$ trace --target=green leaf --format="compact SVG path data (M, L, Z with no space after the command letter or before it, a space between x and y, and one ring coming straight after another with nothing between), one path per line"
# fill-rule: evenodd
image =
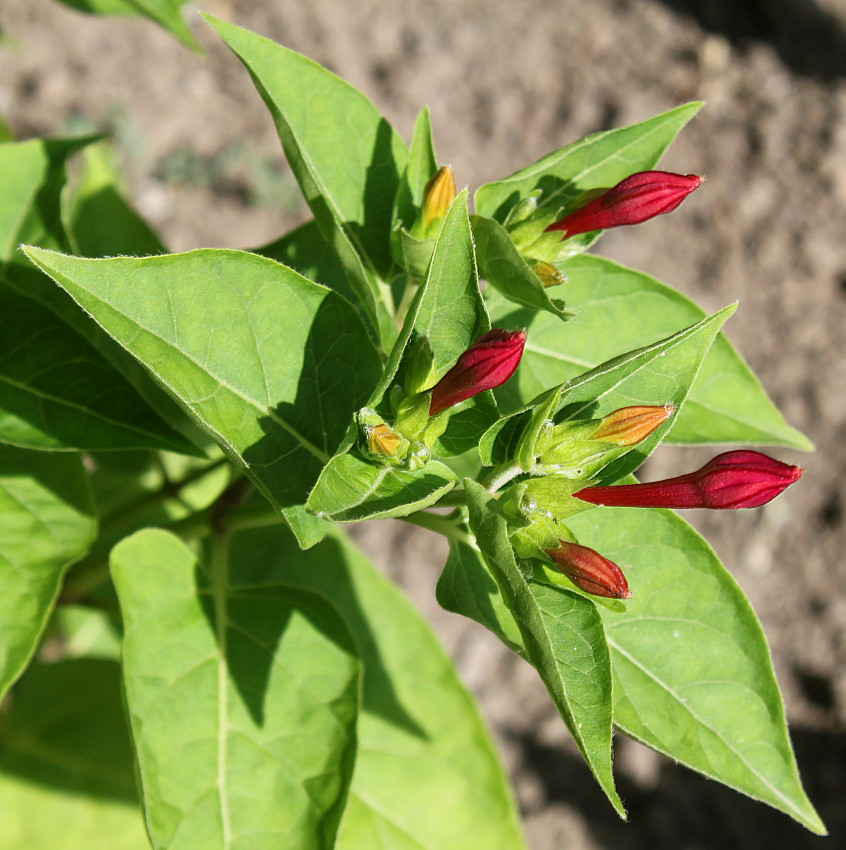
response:
M0 118L0 142L9 142L14 141L14 137L10 129L1 115ZM3 34L1 29L0 32L0 45L3 41Z
M497 585L481 553L471 537L467 542L451 538L449 556L436 588L437 600L440 606L446 610L472 619L489 629L511 650L525 657L522 635L513 615L505 603Z
M34 665L15 688L11 702L0 716L0 809L3 813L3 847L33 850L150 850L137 800L132 751L124 717L120 684L120 666L116 661L100 659L77 659Z
M71 202L68 217L68 226L78 254L89 257L128 255L140 256L165 253L166 249L152 229L125 200L119 175L115 167L109 147L103 143L84 149L84 170Z
M276 527L236 533L233 538L233 577L246 591L283 582L324 597L340 611L358 647L364 670L363 702L358 724L359 746L349 799L339 834L337 850L358 850L376 848L466 850L471 835L472 845L491 850L519 850L523 847L515 810L501 766L472 699L461 684L452 665L428 626L403 595L339 534L312 550L301 553L286 530ZM237 545L240 536L249 537L249 545Z
M686 297L649 276L600 257L580 255L562 264L569 280L565 286L569 304L578 314L564 329L547 315L518 311L501 298L494 298L490 306L494 323L512 327L528 325L528 338L520 369L514 379L497 392L501 403L508 408L518 407L552 385L567 380L596 365L700 319L706 314ZM780 445L806 450L811 448L809 440L786 423L746 364L722 334L716 340L666 441L673 443L742 443L756 445Z
M422 207L426 185L439 168L433 142L429 111L425 106L418 115L415 124L406 168L401 177L394 202L394 209L392 219L394 227L401 226L408 230L413 225L418 210Z
M625 818L625 811L614 786L611 762L612 693L610 659L601 619L594 604L582 596L544 584L527 581L516 563L509 539L506 520L496 512L495 502L483 488L471 479L465 479L471 526L479 548L520 631L527 658L537 670L594 776L619 815Z
M24 296L38 300L86 339L101 356L97 368L101 375L117 369L125 376L143 398L164 420L182 433L191 434L191 428L182 412L152 380L136 362L99 328L93 320L76 306L71 299L16 249L21 242L28 242L42 247L70 252L72 247L63 222L62 198L66 185L66 162L71 155L95 141L96 136L62 140L33 140L12 144L0 144L0 276ZM194 445L161 423L160 430L173 443L175 450L190 454L198 453ZM85 349L85 357L92 360L94 353ZM109 384L101 388L104 395L109 395Z
M600 418L620 408L633 405L663 405L670 402L678 412L682 407L704 359L721 327L736 309L736 305L730 305L722 310L671 336L647 346L623 354L573 378L536 399L532 406L548 409L550 398L557 398L557 421ZM674 420L666 422L630 451L603 470L602 479L614 480L636 469L660 443ZM516 414L517 426L500 426L498 422L483 440L483 459L491 457L496 461L509 455L505 445L511 446L520 430L522 420L528 428L537 427L540 418L527 411Z
M700 102L692 102L675 108L642 122L619 129L593 134L546 156L506 178L481 186L475 194L475 209L478 214L502 222L511 207L537 189L544 191L538 203L540 207L562 207L587 191L611 187L630 174L653 168L677 134L702 106Z
M298 227L276 240L253 250L254 253L267 257L288 266L313 281L326 286L342 295L354 305L358 306L358 300L350 287L343 267L329 245L323 238L315 221L311 220Z
M165 386L247 474L293 527L303 545L312 545L324 534L323 524L300 509L320 472L340 444L354 411L366 401L381 372L380 360L353 308L341 297L273 261L245 252L209 249L162 257L85 260L29 248L29 255Z
M604 508L574 517L571 527L583 544L596 548L624 568L633 595L625 615L602 613L614 665L615 724L637 740L702 773L786 813L819 835L826 831L802 789L787 733L784 711L764 635L747 598L707 544L688 524L670 511Z
M412 471L396 466L380 466L362 459L351 452L334 457L324 469L306 505L308 512L339 522L349 522L372 519L404 516L432 505L455 486L457 478L449 468L439 462L431 462L421 470Z
M79 455L49 455L0 446L0 623L0 698L28 664L52 611L65 569L85 554L94 539L96 526L85 472Z
M191 34L180 13L180 6L188 0L60 0L58 1L79 11L91 14L124 16L129 15L140 15L149 18L177 37L180 41L191 49L199 51L199 47Z
M158 416L125 378L75 331L34 300L21 295L0 282L0 441L25 448L51 450L154 448L198 454L197 449Z
M252 33L209 16L203 16L244 64L275 120L285 153L324 238L334 249L346 271L351 285L386 349L397 337L391 293L387 282L392 264L389 242L392 205L408 155L404 143L369 100L344 81L311 60Z
M559 298L551 299L537 276L517 250L505 228L495 220L476 215L471 218L481 276L510 301L535 310L545 311L565 321L574 315L566 310L564 301ZM564 286L555 287L556 292L563 292Z
M199 560L174 534L149 528L124 540L113 550L111 564L125 625L123 656L127 707L136 747L149 832L156 848L240 847L263 848L332 848L353 771L361 668L349 632L331 604L316 594L275 583L249 589L232 585L226 542L214 540L208 560ZM249 548L238 556L250 563L255 555ZM232 540L233 558L244 538Z

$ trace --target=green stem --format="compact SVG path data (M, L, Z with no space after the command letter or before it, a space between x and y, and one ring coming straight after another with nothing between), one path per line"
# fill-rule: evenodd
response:
M489 475L482 479L479 483L487 489L492 495L504 486L519 475L523 474L524 470L518 465L504 464L493 469Z

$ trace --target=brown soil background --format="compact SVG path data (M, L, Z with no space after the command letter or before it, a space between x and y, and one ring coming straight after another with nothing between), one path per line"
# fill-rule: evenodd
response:
M411 595L436 628L480 702L513 778L530 847L586 850L846 847L846 572L842 559L846 433L844 333L846 320L846 0L567 0L394 2L322 0L205 0L200 7L312 56L364 90L408 139L419 106L430 105L439 155L471 187L499 177L586 133L634 122L686 100L703 97L709 103L664 159L667 169L707 174L707 184L672 216L605 236L599 251L672 283L711 310L741 298L728 333L792 423L816 441L815 456L779 451L778 456L806 466L805 478L779 501L757 512L694 518L749 595L770 639L803 778L833 837L815 839L784 816L712 783L618 736L615 750L618 780L632 823L620 823L595 787L535 675L480 628L439 610L432 595L445 550L439 539L394 522L356 528L356 538ZM89 18L48 0L2 0L0 28L17 43L0 47L0 111L19 138L106 127L113 131L133 199L174 251L201 246L249 247L265 242L305 217L268 114L246 74L187 5L188 18L207 55L197 57L147 21ZM656 476L690 468L713 451L663 448L649 465Z

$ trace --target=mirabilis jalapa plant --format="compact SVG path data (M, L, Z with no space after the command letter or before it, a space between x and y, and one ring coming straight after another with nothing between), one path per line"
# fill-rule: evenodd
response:
M26 670L45 630L73 646L74 618L112 616L122 634L122 682L149 839L155 848L370 847L522 848L511 794L477 713L426 626L335 525L390 516L444 534L451 550L436 592L441 606L480 622L536 669L591 771L618 814L626 817L611 774L613 727L676 760L784 812L817 834L825 831L801 787L764 635L744 595L703 539L671 509L758 507L798 480L801 470L751 449L722 452L700 469L661 482L637 483L631 475L660 443L811 447L782 417L720 330L735 306L707 316L688 299L652 278L586 252L606 228L632 225L674 210L702 179L655 170L660 155L701 105L689 103L629 127L591 135L475 192L473 206L435 155L427 110L420 113L409 148L365 97L316 63L234 25L207 19L246 67L276 121L284 150L315 219L254 252L210 249L170 255L122 200L96 146L74 194L62 193L65 160L93 139L0 144L0 191L11 172L31 183L22 226L0 244L29 243L2 259L7 378L0 430L3 485L18 529L0 540L16 570L4 574L2 684L6 689ZM12 691L0 740L10 747L57 669L84 695L104 672L83 654L50 665L37 660ZM50 358L34 343L50 332ZM48 537L37 517L63 530Z

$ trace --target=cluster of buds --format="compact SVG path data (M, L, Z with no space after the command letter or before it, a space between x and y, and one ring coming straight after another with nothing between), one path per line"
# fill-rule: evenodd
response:
M412 386L410 394L398 402L393 427L368 407L357 414L364 454L379 462L418 468L428 461L432 444L445 431L449 416L456 406L480 393L500 387L514 374L521 359L526 338L525 330L511 331L495 328L481 336L461 354L456 363L433 387L415 392L416 384L430 374L430 356L425 340L421 340L411 358Z

